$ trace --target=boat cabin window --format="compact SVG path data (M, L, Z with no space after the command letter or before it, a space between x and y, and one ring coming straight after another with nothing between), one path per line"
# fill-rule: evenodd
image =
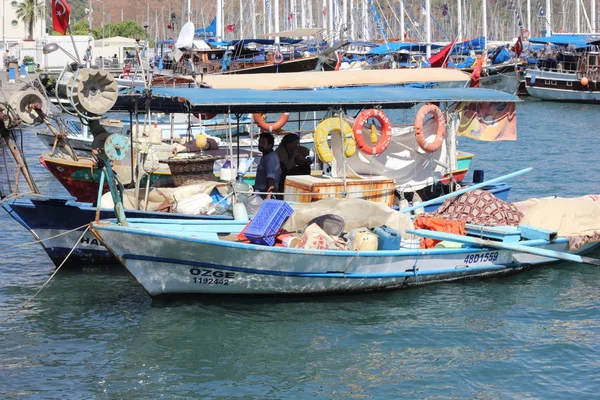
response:
M566 83L568 87L571 87L572 86L572 82L568 81Z

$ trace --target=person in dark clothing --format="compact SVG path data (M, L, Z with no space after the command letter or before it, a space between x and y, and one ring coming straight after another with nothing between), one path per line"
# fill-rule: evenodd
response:
M263 132L260 134L258 146L259 150L263 155L259 163L256 174L254 189L259 192L277 192L282 173L279 157L277 152L273 151L274 143L274 138L272 134L268 132ZM266 195L262 195L261 196L266 197Z
M299 135L291 133L283 137L276 151L279 157L281 164L282 175L281 177L279 191L283 193L283 188L286 176L299 175L310 175L311 171L312 158L309 157L310 151L309 149L300 145Z

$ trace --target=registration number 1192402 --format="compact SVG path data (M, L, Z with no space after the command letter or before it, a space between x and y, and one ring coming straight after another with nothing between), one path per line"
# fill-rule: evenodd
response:
M464 262L466 264L471 264L479 262L493 262L497 260L498 258L499 253L497 252L490 252L486 253L470 254L465 257Z

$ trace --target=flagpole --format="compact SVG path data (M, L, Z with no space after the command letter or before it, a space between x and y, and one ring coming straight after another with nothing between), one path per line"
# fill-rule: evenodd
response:
M81 63L81 58L80 58L78 50L75 43L74 38L71 31L70 22L69 25L67 27L73 46L75 54L76 57L79 63Z

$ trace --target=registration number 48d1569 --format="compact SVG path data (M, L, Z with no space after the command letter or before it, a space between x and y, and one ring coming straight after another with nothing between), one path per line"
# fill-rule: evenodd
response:
M497 252L490 252L486 253L470 254L465 257L464 262L466 264L471 264L479 262L492 262L497 260L498 258L499 253Z

